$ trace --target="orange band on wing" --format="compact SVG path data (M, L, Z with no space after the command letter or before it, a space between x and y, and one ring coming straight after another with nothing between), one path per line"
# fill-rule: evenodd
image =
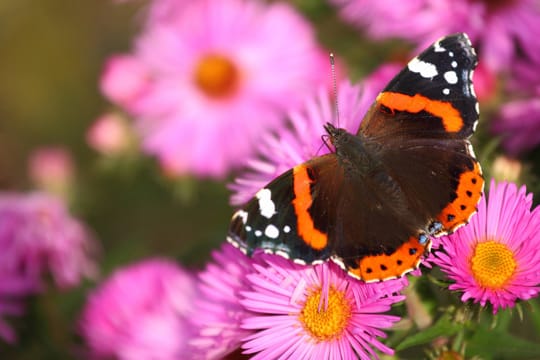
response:
M297 228L298 234L304 241L307 244L314 249L321 250L326 247L328 239L326 234L315 228L313 221L308 211L312 204L313 199L311 194L310 187L312 181L309 177L307 167L303 165L299 165L293 168L294 191L295 197L292 202L297 218Z
M417 113L421 111L425 111L433 115L442 119L443 125L446 131L451 132L459 132L464 126L463 120L458 110L453 107L451 103L437 100L432 100L419 94L412 96L400 93L392 92L381 92L377 98L377 101L381 104L393 110L402 111L407 111L413 113Z

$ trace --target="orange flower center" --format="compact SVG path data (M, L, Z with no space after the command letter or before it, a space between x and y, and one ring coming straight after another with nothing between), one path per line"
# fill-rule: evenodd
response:
M514 273L516 267L516 263L513 252L504 244L494 241L487 241L477 244L471 262L471 268L473 275L478 283L483 287L493 289L499 289L504 286Z
M346 297L344 292L336 290L331 286L328 295L328 304L325 308L324 303L320 306L321 300L321 289L316 290L311 292L307 297L304 307L299 315L299 319L305 330L317 341L328 341L336 338L340 336L346 328L352 313L352 306L350 302Z
M208 96L214 98L225 98L234 94L238 87L240 78L238 69L232 61L226 57L216 54L209 54L200 59L195 71L195 82L199 88Z

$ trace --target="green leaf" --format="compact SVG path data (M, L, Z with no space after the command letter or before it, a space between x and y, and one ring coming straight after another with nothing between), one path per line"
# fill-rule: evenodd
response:
M397 352L398 351L406 349L410 347L424 344L428 343L442 336L452 336L464 328L464 324L453 322L449 314L445 314L432 326L424 330L412 335L408 337L396 347Z
M540 357L540 347L537 343L522 339L501 331L482 331L478 329L467 345L466 350L466 357L479 356L488 359L527 359Z

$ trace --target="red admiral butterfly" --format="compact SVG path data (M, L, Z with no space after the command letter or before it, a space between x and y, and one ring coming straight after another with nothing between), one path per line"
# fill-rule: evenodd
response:
M324 127L336 152L314 158L287 171L262 189L240 210L233 215L227 239L249 255L257 248L286 257L303 264L312 264L330 259L343 267L351 276L368 282L396 278L418 267L422 258L430 249L431 237L453 232L474 214L483 189L484 179L468 138L474 133L479 111L471 80L478 60L466 34L457 34L440 39L411 61L378 96L363 120L356 136L329 123Z

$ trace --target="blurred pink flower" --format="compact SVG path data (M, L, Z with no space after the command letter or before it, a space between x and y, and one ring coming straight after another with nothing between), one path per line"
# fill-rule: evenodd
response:
M290 126L284 128L273 134L268 134L262 138L257 149L257 155L246 162L247 166L244 172L229 187L233 192L230 203L234 205L239 205L245 203L260 189L280 174L295 166L316 156L325 154L329 152L321 137L324 133L323 125L330 122L351 132L356 133L363 117L375 99L377 95L396 74L401 70L401 66L394 64L385 64L359 84L354 86L347 82L342 82L338 87L339 124L337 122L334 107L335 101L326 89L321 86L317 95L306 100L301 110L290 112L289 117Z
M90 294L80 320L81 332L91 352L92 357L101 358L132 359L177 360L185 357L190 329L187 320L192 308L195 295L195 288L192 274L188 273L173 261L161 259L147 260L119 269Z
M497 184L491 180L489 195L482 198L478 206L478 213L473 217L468 225L461 228L451 235L434 240L434 251L429 260L441 268L454 283L448 289L464 292L461 298L463 302L471 300L484 306L491 302L494 314L501 308L513 307L518 299L527 300L537 296L540 291L540 227L540 207L531 211L532 194L527 194L525 185L518 189L515 184L505 182Z
M329 262L313 266L302 266L280 257L272 255L262 255L265 264L255 265L256 272L247 276L252 290L242 292L242 304L254 314L245 317L242 327L255 332L246 338L242 346L245 354L253 355L252 359L275 359L279 358L302 359L370 359L379 358L374 349L387 354L394 354L392 350L377 339L387 337L381 329L391 327L400 317L383 314L395 303L404 300L404 296L397 295L407 283L406 278L378 283L367 284L351 278L336 264Z
M69 287L78 285L84 277L92 277L96 275L97 269L93 257L97 245L91 237L83 224L69 214L64 204L60 199L44 193L17 194L13 193L0 193L0 260L0 273L17 274L38 283L47 273L51 274L56 284L60 287Z
M0 339L12 344L17 340L17 336L15 332L6 320L5 317L21 316L24 312L24 301L26 296L35 293L40 290L40 282L33 278L20 273L12 269L7 269L0 263Z
M480 57L489 69L498 71L511 69L511 65L518 57L523 56L533 59L536 64L540 64L540 43L536 38L540 31L540 7L537 0L503 0L499 1L481 0L413 0L397 4L391 0L331 0L339 8L341 15L347 20L366 29L369 35L376 39L401 38L413 41L423 48L442 36L457 32L466 32L480 52Z
M498 114L493 121L492 125L492 129L494 133L501 136L503 148L511 155L517 156L540 145L540 90L537 95L530 98L512 101L502 105Z
M240 327L242 320L250 313L240 303L240 292L248 289L246 275L254 271L253 264L255 260L246 256L227 242L219 250L212 253L213 262L209 263L204 271L199 274L198 290L199 296L195 303L195 307L192 321L195 325L195 336L190 342L192 349L192 359L220 359L239 348L241 344L241 340L252 332Z
M69 192L74 180L74 165L73 160L69 151L63 147L52 146L35 149L30 155L28 163L28 173L33 183L40 189L61 196L65 196Z
M165 170L171 174L192 173L203 176L222 177L233 167L241 165L252 152L253 146L267 131L281 127L284 112L298 105L313 88L326 79L329 67L322 57L310 24L289 5L282 3L265 4L261 2L241 0L202 0L185 4L178 15L150 23L138 39L135 54L114 58L108 63L102 79L102 88L106 96L124 107L137 118L137 127L143 139L143 150L158 157ZM294 44L285 48L283 44Z
M107 113L97 118L88 130L86 136L87 143L95 150L105 155L111 155L118 154L128 149L134 141L134 136L126 121L119 113Z

